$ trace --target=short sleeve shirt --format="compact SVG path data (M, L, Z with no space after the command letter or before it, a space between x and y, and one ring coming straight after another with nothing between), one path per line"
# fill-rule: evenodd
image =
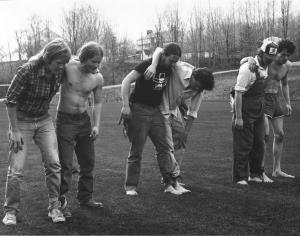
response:
M245 92L249 90L249 89L256 80L256 75L255 73L250 71L248 62L246 63L245 63L240 67L238 75L237 80L235 87L235 90L241 92ZM255 57L256 64L258 67L258 72L261 78L267 78L268 70L262 67L261 67L258 61L257 57Z
M150 79L149 80L145 78L144 73L150 64L151 66L152 58L147 60L143 61L136 66L134 70L141 74L140 78L136 81L134 89L130 97L130 101L134 103L139 103L151 106L157 106L161 103L162 99L163 92L170 77L171 73L171 68L163 66L158 64L156 71L155 77Z

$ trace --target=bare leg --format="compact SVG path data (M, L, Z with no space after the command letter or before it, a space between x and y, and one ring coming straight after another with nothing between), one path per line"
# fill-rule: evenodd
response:
M279 118L274 118L271 120L274 134L273 149L273 172L272 176L275 177L281 176L282 177L290 178L294 178L294 176L287 174L281 170L281 164L283 145L284 134L283 129L283 117L277 117Z
M270 131L269 120L267 116L265 116L264 124L265 130L265 143L264 147L266 151L266 147L268 143ZM273 183L274 181L267 176L265 172L263 172L262 175L263 182L268 183ZM264 155L262 163L263 168L265 164L266 155Z

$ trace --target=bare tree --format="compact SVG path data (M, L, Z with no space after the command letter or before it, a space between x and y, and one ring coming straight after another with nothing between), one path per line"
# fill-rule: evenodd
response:
M101 38L101 36L103 29L103 22L100 18L99 11L91 6L92 5L82 6L78 7L74 4L72 8L68 11L64 13L62 25L62 30L63 36L69 44L70 47L73 54L75 54L81 45L87 42L93 40L99 42Z
M287 38L288 32L289 19L290 11L291 0L281 0L281 16L282 30L282 34L283 38Z

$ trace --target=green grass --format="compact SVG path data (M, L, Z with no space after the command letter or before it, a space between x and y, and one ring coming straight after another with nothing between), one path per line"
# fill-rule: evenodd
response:
M251 184L247 187L232 184L231 179L232 157L231 115L228 102L203 102L200 110L199 117L195 122L188 141L188 148L182 168L184 175L184 181L193 193L180 196L174 196L163 193L163 188L160 184L160 175L154 155L153 145L148 141L144 151L138 197L129 197L125 195L123 186L126 158L129 147L128 141L123 137L121 129L117 124L121 103L104 103L101 134L95 144L96 148L95 188L94 195L95 199L103 201L105 207L101 210L89 210L80 208L75 198L76 194L76 181L77 175L74 175L73 188L68 197L73 213L73 218L62 224L53 224L47 217L47 197L40 155L36 147L31 150L26 164L24 182L22 190L22 203L17 226L9 227L0 224L0 235L17 234L24 234L33 235L49 234L53 235L140 234L194 234L251 235L300 235L300 204L299 200L300 192L300 181L299 177L293 180L278 179L272 184ZM294 110L293 116L285 119L286 142L284 148L283 169L292 174L300 176L300 161L299 157L300 149L300 102L296 101L292 103ZM3 202L7 164L7 143L6 139L7 121L3 105L1 105L2 112L0 116L0 150L1 154L0 167L0 202ZM269 146L266 167L268 173L270 173L272 161Z

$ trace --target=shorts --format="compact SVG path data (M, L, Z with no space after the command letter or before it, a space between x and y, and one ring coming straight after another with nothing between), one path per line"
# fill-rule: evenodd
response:
M272 119L273 118L281 117L285 116L285 115L280 98L278 94L268 93L266 93L264 97L265 102L264 107L264 112L267 117Z
M185 149L186 145L186 143L184 143L180 142L180 138L184 132L185 130L185 123L186 123L183 117L182 116L178 117L174 116L175 115L170 115L169 120L171 125L173 142L174 146L174 150L177 151L175 150Z

